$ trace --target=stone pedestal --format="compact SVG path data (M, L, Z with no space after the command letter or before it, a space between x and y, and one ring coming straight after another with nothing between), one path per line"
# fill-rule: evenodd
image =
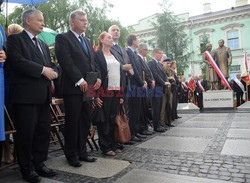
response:
M233 98L233 91L227 90L216 90L212 91L207 91L203 93L203 104L205 109L223 109L227 108L232 109L234 107Z

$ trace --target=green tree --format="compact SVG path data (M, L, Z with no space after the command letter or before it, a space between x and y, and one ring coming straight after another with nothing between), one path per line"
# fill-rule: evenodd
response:
M204 35L200 36L200 52L203 56L202 55L202 60L204 59L204 55L203 54L206 50L206 45L211 42L209 40L209 35L208 37L205 33ZM202 75L205 76L206 72L206 63L205 63L202 61L200 65L200 67L202 71Z
M156 43L155 47L158 47L162 49L169 57L173 57L177 64L178 70L178 74L183 74L185 69L189 66L188 57L189 59L189 54L187 51L188 44L188 40L186 35L184 31L184 28L180 22L180 19L172 14L169 10L170 5L168 0L164 0L161 4L162 10L163 8L163 13L159 13L157 16L157 22L153 24L156 29Z
M69 28L69 23L68 19L70 12L71 12L77 9L81 9L87 13L89 24L88 28L86 32L86 35L90 40L93 44L97 44L99 34L103 31L107 31L109 27L113 24L117 24L121 29L121 45L125 45L125 39L129 32L129 29L125 28L126 27L121 26L120 22L115 20L109 20L106 15L109 8L112 8L112 4L107 3L105 0L102 0L102 4L100 7L96 7L91 0L50 0L49 2L41 4L36 6L37 9L43 12L45 20L46 27L48 27L59 32L66 32ZM24 10L31 8L30 6L22 5L24 6L17 7L14 11L9 17L9 23L16 23L21 24L21 15Z

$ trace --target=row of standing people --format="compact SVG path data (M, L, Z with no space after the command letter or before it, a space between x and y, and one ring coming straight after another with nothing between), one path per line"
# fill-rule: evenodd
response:
M145 60L147 51L146 45L139 45L139 41L135 35L129 35L127 39L128 48L125 49L118 45L121 30L115 25L111 26L107 32L102 33L99 37L99 50L95 53L89 41L83 34L87 28L88 22L86 13L79 11L74 11L69 16L70 29L67 33L59 34L56 38L55 52L62 71L61 86L65 110L65 128L64 132L65 144L65 156L70 166L81 167L81 161L93 162L97 160L88 156L86 145L91 120L92 102L83 100L83 93L88 91L89 87L86 79L88 72L98 72L98 77L93 86L97 91L101 89L113 93L112 98L101 95L95 99L95 105L103 110L105 115L105 123L98 123L99 144L104 154L111 155L121 152L123 146L114 141L114 118L120 105L125 103L131 134L130 145L141 140L152 133L147 130L148 120L145 116L148 112L148 98L150 98L152 105L152 118L155 132L165 132L166 116L171 117L171 121L178 118L176 111L177 106L176 87L178 79L173 71L171 76L165 70L161 61L163 53L161 49L153 49L153 60L147 64ZM42 12L33 9L23 12L22 19L24 30L19 34L9 36L7 42L7 56L10 67L10 100L13 105L13 111L17 134L17 158L21 173L24 179L29 182L40 182L40 176L47 177L55 176L56 172L46 167L44 163L48 154L50 126L50 115L49 106L51 99L51 81L58 77L58 73L52 68L48 47L36 37L44 28L44 20ZM147 94L141 97L141 91ZM172 114L168 113L171 107ZM169 57L164 61L169 62ZM150 96L146 97L149 90ZM162 102L164 95L166 100ZM164 117L161 123L161 116Z

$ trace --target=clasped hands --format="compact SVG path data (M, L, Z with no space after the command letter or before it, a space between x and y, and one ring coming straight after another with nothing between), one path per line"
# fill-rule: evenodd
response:
M88 89L88 83L85 81L83 81L79 86L81 91L84 92L86 92ZM95 91L96 90L100 88L101 84L101 80L98 78L94 86Z
M129 75L133 76L134 74L134 72L131 64L124 64L122 67L123 70L129 73Z
M58 77L58 73L54 71L55 70L49 67L44 67L42 75L43 74L48 80L52 80L57 78Z
M165 87L170 88L171 87L171 83L169 82L165 82L164 86L165 84Z

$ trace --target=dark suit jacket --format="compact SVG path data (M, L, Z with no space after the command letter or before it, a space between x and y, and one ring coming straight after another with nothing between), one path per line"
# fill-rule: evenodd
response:
M8 51L7 55L10 66L11 79L10 94L10 99L12 103L33 104L39 104L44 103L50 99L50 81L45 78L42 74L43 66L51 67L51 64L49 50L45 43L39 40L38 41L40 45L44 55L36 48L33 42L25 31L24 31L19 34L12 35L8 37L7 46Z
M99 74L101 77L102 84L100 85L105 92L108 86L108 76L107 65L103 52L100 50L95 53L95 63L96 69L99 73ZM122 71L122 66L121 64L120 71L120 87L125 87L125 83L122 82L124 77L125 77L125 75ZM118 60L115 56L114 57Z
M130 62L130 61L127 54L125 49L119 46L119 48L117 48L117 47L113 45L111 48L111 52L117 59L122 65L127 64L131 63Z
M161 87L165 86L165 82L168 81L167 77L165 73L159 66L160 65L156 65L158 64L155 60L151 60L153 61L148 62L148 65L152 73L156 83L156 86L161 86Z
M202 79L201 84L205 90L206 92L208 87L207 84L207 80L203 80Z
M240 93L244 93L243 92L238 84L233 80L233 88L232 88L234 92ZM244 87L245 90L245 86L244 83L246 83L241 81L243 80L240 80Z
M86 79L87 72L95 71L94 60L94 51L88 40L84 38L88 48L89 52L89 54L86 53L77 37L74 35L72 31L68 31L67 33L57 35L56 39L55 52L59 63L62 69L62 77L61 82L62 80L62 91L63 95L82 94L79 87L74 86L81 78Z
M142 69L144 72L144 76L146 77L142 79L145 79L148 84L150 85L154 79L152 73L147 64L138 54L138 60L141 65Z
M141 64L140 64L138 59L138 55L135 55L133 51L129 48L126 49L129 59L134 71L134 75L131 78L131 85L133 85L141 87L144 85L144 82L142 78L142 70L143 72L142 68Z

